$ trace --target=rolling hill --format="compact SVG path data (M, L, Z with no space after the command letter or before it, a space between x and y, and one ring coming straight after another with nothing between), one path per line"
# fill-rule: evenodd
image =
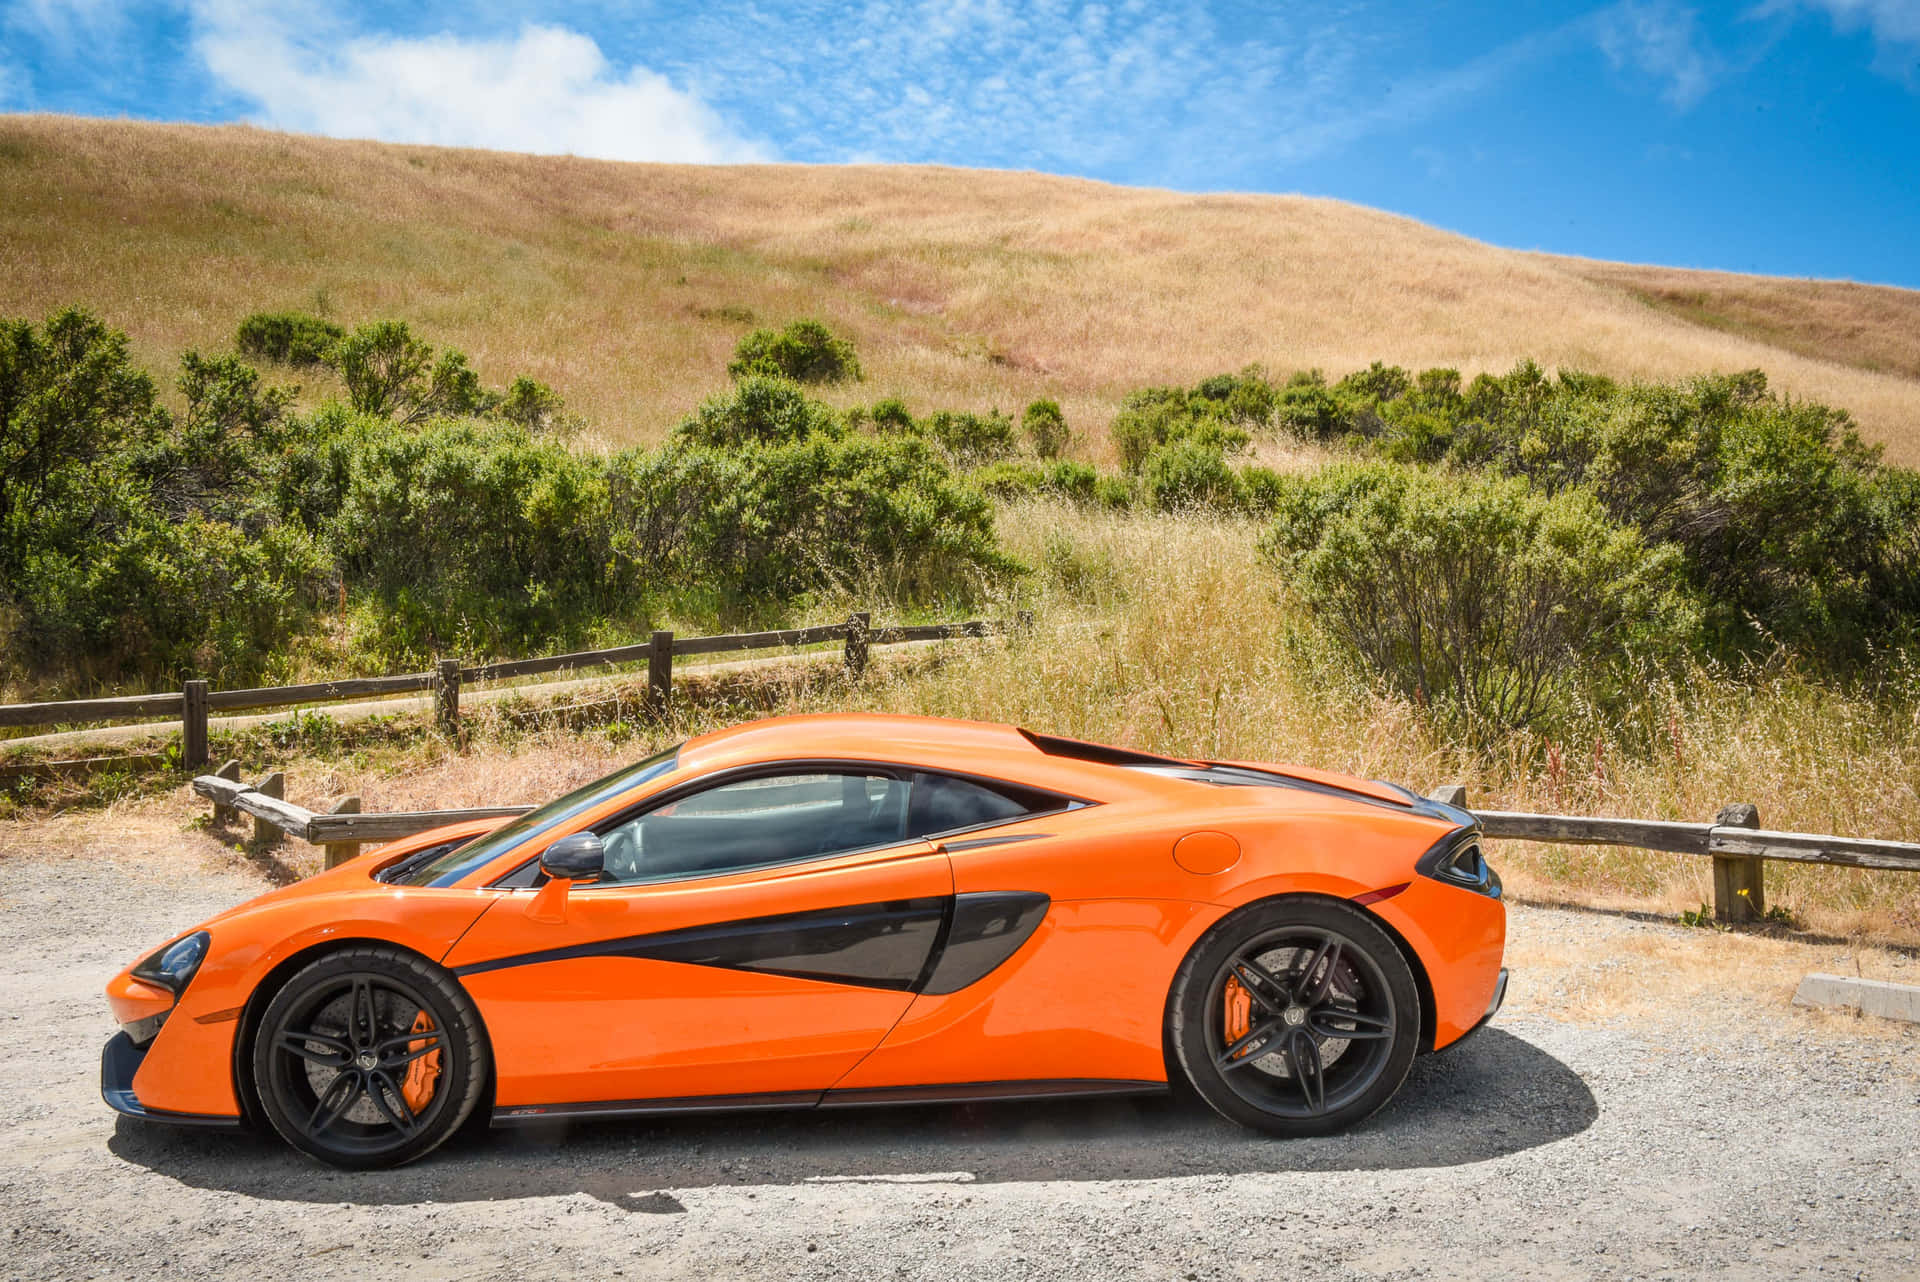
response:
M131 334L140 357L163 370L183 347L226 348L240 317L253 310L305 307L349 324L392 314L465 351L492 383L524 371L552 384L612 442L654 439L722 381L727 354L747 327L813 314L856 339L869 377L835 396L843 403L900 394L913 408L1017 406L1051 394L1093 444L1127 389L1261 363L1281 372L1316 365L1335 375L1374 360L1502 371L1523 357L1633 377L1762 367L1780 389L1848 407L1897 462L1920 463L1920 293L1874 287L1618 265L1500 249L1395 216L1329 200L1289 196L1191 195L1031 174L922 167L665 166L329 140L260 131L11 115L0 119L0 315L39 318L62 304L83 304Z

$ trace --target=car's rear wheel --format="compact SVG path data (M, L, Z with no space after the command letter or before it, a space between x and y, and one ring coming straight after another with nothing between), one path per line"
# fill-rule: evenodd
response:
M391 947L367 946L331 952L300 970L274 995L261 1019L252 1052L252 1067L261 1107L277 1132L293 1147L328 1164L351 1168L393 1167L425 1155L452 1135L472 1112L487 1076L487 1049L477 1009L452 976L422 958Z
M1281 1137L1323 1135L1344 1129L1378 1110L1398 1090L1419 1047L1420 1003L1412 971L1391 938L1365 913L1339 901L1304 896L1264 901L1236 911L1211 928L1181 965L1169 1000L1167 1033L1177 1061L1198 1094L1222 1116Z

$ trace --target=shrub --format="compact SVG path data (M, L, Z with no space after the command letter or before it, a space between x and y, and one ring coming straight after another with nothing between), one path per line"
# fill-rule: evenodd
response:
M738 345L727 373L735 379L757 376L785 378L804 383L836 383L862 380L863 374L851 342L834 336L825 326L816 320L804 319L791 322L784 330L758 329L747 334Z
M1271 425L1278 400L1278 393L1269 380L1264 368L1256 364L1248 366L1237 374L1221 374L1205 379L1194 387L1193 398L1206 402L1214 414L1230 423L1253 430L1263 430Z
M812 400L791 379L754 374L743 377L728 392L704 402L695 415L675 428L675 438L684 444L724 449L795 443L816 436L833 438L844 434L846 428L828 405Z
M1006 500L1042 495L1053 495L1080 504L1092 504L1096 499L1099 475L1092 466L1068 460L1055 460L1048 464L1008 461L996 463L974 471L969 478L976 487L995 498Z
M1134 485L1125 476L1103 475L1098 477L1094 491L1094 500L1100 506L1109 510L1119 511L1131 508L1135 498Z
M0 320L0 593L6 592L36 549L82 543L104 523L111 525L117 492L112 481L122 451L164 433L169 422L150 378L131 363L125 334L110 329L85 312L69 309L53 315L39 330L25 320Z
M1012 418L996 409L986 414L945 411L936 412L924 422L925 433L956 467L973 468L1011 456L1017 449L1016 429Z
M206 358L191 350L183 354L177 386L186 410L166 431L153 434L132 456L132 467L147 485L152 501L175 520L194 512L257 524L269 514L257 491L287 437L286 416L293 395L285 389L262 385L256 370L233 357Z
M1080 504L1092 504L1097 500L1100 477L1096 469L1090 465L1069 460L1055 460L1042 472L1041 489Z
M512 382L494 410L495 415L502 420L535 434L544 432L559 435L570 435L577 427L577 423L566 415L562 397L550 387L526 376L519 376Z
M1367 663L1392 689L1414 700L1454 708L1480 724L1523 727L1565 707L1579 691L1609 697L1636 652L1661 653L1685 641L1697 619L1682 590L1678 552L1649 547L1636 531L1613 524L1593 496L1575 490L1551 496L1534 492L1519 480L1450 475L1378 463L1333 466L1311 476L1280 478L1277 521L1262 546L1289 574L1305 602L1331 634Z
M1138 473L1153 454L1164 446L1190 440L1224 455L1244 449L1251 440L1247 432L1223 420L1203 398L1191 398L1182 388L1154 387L1129 394L1109 430L1127 473Z
M1344 398L1329 388L1318 370L1295 374L1277 394L1274 415L1275 426L1304 440L1325 441L1354 430L1352 409Z
M390 320L365 324L329 347L325 359L343 379L351 406L356 412L390 418L407 425L438 417L481 415L496 408L500 399L485 391L461 352L448 347L435 357L433 347L415 336L406 322Z
M1239 510L1244 506L1246 494L1238 478L1219 450L1189 438L1164 446L1149 457L1142 473L1142 490L1150 507L1160 511L1178 511L1202 509Z
M886 398L866 410L849 412L850 426L854 417L858 415L861 423L868 424L876 433L908 435L917 434L922 430L909 411L903 401L897 398Z
M984 493L996 499L1014 500L1039 494L1042 486L1043 474L1040 467L1028 462L1003 461L975 470L970 475L971 482Z
M345 336L344 328L322 318L301 312L263 313L251 314L240 323L236 336L236 346L241 355L302 367L318 365L325 360L328 349Z
M1027 406L1022 416L1022 427L1037 457L1044 459L1057 459L1065 450L1072 437L1058 403L1049 399L1035 400Z
M1265 467L1248 466L1240 469L1239 478L1244 506L1248 512L1263 515L1271 514L1277 510L1284 492L1284 482L1279 474Z
M656 454L628 453L610 467L616 548L647 572L673 574L680 585L708 585L725 600L742 603L784 601L806 592L881 582L907 600L971 597L985 580L1017 569L994 545L991 505L981 493L958 482L936 454L918 439L814 436L741 453L674 445Z
M382 644L392 655L418 655L457 643L493 651L526 652L552 641L574 639L587 619L617 611L625 594L606 572L611 559L606 478L596 463L515 427L471 422L439 422L416 432L390 431L358 437L345 499L328 525L343 568L357 585L372 593L381 610Z

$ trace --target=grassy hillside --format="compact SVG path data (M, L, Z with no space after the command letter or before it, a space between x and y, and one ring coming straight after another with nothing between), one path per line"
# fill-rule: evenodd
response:
M0 314L40 316L65 303L82 303L131 333L142 358L161 370L186 346L226 348L239 317L259 308L308 307L347 322L398 314L469 353L490 383L524 371L553 385L614 442L654 439L718 384L732 344L751 325L815 314L856 340L869 378L841 401L900 394L915 408L1012 406L1054 395L1099 455L1101 429L1125 391L1151 381L1185 382L1258 360L1279 371L1318 365L1336 375L1374 360L1502 371L1523 357L1621 375L1662 377L1761 366L1781 389L1847 406L1898 461L1920 462L1920 294L1845 285L1629 268L1501 250L1407 220L1327 200L1263 196L1192 196L1026 174L939 169L655 166L325 140L253 131L14 116L0 119Z

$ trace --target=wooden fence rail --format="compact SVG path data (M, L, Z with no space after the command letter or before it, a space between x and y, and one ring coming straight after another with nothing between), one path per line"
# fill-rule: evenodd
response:
M466 666L451 658L442 659L432 671L271 687L211 691L205 681L186 680L182 691L56 702L0 705L0 728L71 724L147 718L180 719L183 762L190 769L209 762L208 721L210 712L330 703L399 694L432 692L437 722L448 729L458 726L462 684L643 661L648 662L648 707L658 714L670 706L673 658L844 642L844 663L855 677L864 670L869 646L1003 634L1032 621L1024 610L1012 622L980 620L941 624L873 627L869 612L854 613L845 622L804 628L699 637L678 637L670 631L655 631L647 642L568 654Z
M1765 916L1764 861L1777 860L1920 873L1920 844L1758 829L1756 808L1744 803L1725 807L1711 824L1497 811L1472 811L1487 838L1578 845L1611 845L1713 857L1715 916L1730 923L1757 920ZM360 813L359 797L348 797L329 813L318 813L284 800L284 778L276 773L257 786L240 783L238 763L229 761L217 774L195 777L193 790L215 802L215 818L241 811L256 818L256 838L265 835L265 825L327 849L328 868L358 854L362 843L392 841L445 825L477 819L513 817L534 808L528 805L417 812ZM1466 789L1448 784L1428 794L1432 799L1466 809Z

